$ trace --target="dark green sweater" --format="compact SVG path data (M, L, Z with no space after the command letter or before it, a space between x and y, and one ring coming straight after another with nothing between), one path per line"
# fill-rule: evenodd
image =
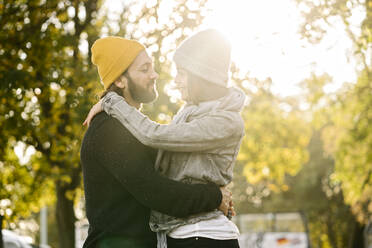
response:
M156 235L149 230L150 208L176 217L185 217L192 214L213 210L219 206L222 196L217 185L188 185L165 178L154 170L154 163L156 156L156 150L143 145L122 125L115 119L102 112L93 119L83 139L80 155L83 169L87 218L90 224L88 236L83 248L95 247L97 241L105 237L116 235L130 239L148 241L150 247L156 247Z

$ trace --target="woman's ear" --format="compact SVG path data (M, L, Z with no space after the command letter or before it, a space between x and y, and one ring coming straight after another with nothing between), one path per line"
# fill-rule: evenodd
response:
M123 75L119 77L114 83L116 86L122 89L123 89L127 88L128 84L128 82L127 78Z

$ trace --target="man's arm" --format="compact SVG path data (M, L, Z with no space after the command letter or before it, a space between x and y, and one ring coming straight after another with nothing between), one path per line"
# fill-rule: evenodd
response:
M212 210L218 208L222 199L221 191L217 185L212 184L204 185L206 184L191 185L185 184L171 180L160 175L154 169L153 162L147 154L145 154L144 146L129 133L117 120L110 118L105 124L98 128L95 142L99 144L97 152L97 158L99 161L138 201L149 208L177 217L184 217L189 215Z
M205 151L220 147L236 139L236 135L243 136L244 128L244 124L238 113L222 110L218 110L210 113L206 116L186 123L170 124L160 124L152 121L132 106L128 105L122 97L111 91L103 100L102 107L105 112L119 120L141 143L152 147L170 151L183 152L198 152Z

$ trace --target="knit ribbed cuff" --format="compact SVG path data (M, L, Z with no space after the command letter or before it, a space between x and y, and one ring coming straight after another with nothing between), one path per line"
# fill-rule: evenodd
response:
M221 193L220 187L215 184L211 183L207 184L207 186L209 189L211 199L210 204L211 209L209 210L218 209L222 202L222 191Z

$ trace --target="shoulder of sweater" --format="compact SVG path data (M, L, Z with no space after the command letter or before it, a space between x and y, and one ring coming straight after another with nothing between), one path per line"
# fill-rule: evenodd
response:
M118 120L113 117L110 116L104 112L101 112L92 120L91 125L92 130L91 131L97 134L101 134L111 136L116 136L121 137L130 135L130 133Z
M205 116L209 116L220 119L221 121L232 124L233 125L237 125L241 126L242 123L244 123L241 113L234 111L225 110L215 109L215 110L207 112L200 116L201 117Z
M120 121L115 118L110 116L104 112L102 112L96 116L97 119L92 121L91 125L93 129L91 135L93 139L97 140L92 142L95 142L101 141L113 143L111 142L115 139L115 143L119 143L122 145L127 145L129 144L136 147L138 149L146 149L152 152L157 153L156 149L148 147L141 143L126 127L120 123Z
M243 119L241 115L241 113L233 111L219 110L208 113L208 115L212 115L222 122L219 123L226 126L226 128L229 128L233 130L237 133L241 133L244 132L244 128L245 124Z

